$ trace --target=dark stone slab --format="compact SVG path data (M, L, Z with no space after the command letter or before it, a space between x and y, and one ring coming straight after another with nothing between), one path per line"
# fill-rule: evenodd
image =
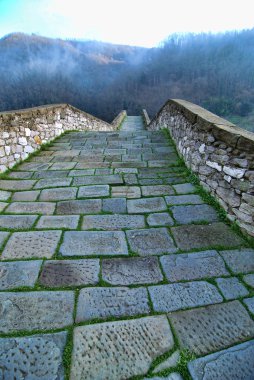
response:
M128 250L124 232L116 231L94 231L90 232L86 231L69 231L65 233L63 242L60 248L60 253L64 256L86 256L97 255L101 256L106 255L128 255Z
M249 293L245 286L241 283L237 277L231 277L229 278L220 278L216 279L217 286L218 286L226 300L230 300L245 296L247 296Z
M10 333L25 330L29 331L38 330L45 330L61 328L71 325L73 322L74 296L74 291L34 291L32 292L6 292L0 293L0 301L2 306L0 312L0 333Z
M21 229L25 229L32 228L32 227L35 222L37 218L37 216L33 215L0 215L0 228L4 228L12 230Z
M123 180L121 176L117 174L113 175L111 175L105 176L106 175L97 176L93 176L75 177L73 180L73 184L75 187L75 185L79 186L83 185L110 184L122 184L123 182Z
M188 368L193 380L212 380L216 379L249 380L253 380L254 366L254 340L252 340L229 348L194 360L188 363Z
M57 188L45 189L41 191L40 197L40 201L57 201L61 200L74 199L76 198L77 188L73 187L69 187L71 188Z
M41 260L29 261L5 262L0 262L0 290L5 290L12 289L23 286L31 287L34 286L37 279L42 262Z
M250 297L252 298L247 298L243 300L243 301L247 307L250 312L254 315L254 297Z
M254 288L254 274L249 274L244 276L243 275L243 279L246 284L253 288Z
M213 207L210 206L205 204L201 204L203 205L193 205L175 206L171 207L172 213L173 211L173 216L178 224L188 224L192 223L205 221L206 222L213 222L218 221L218 217L216 212Z
M172 187L168 185L154 185L156 186L150 185L152 186L141 186L142 195L145 196L151 196L166 195L170 195L174 194L174 191Z
M152 197L154 198L149 198L133 199L127 201L127 207L128 213L150 213L158 211L162 211L167 210L167 207L165 202L163 198L161 197Z
M153 286L149 288L149 292L152 300L153 306L155 311L160 312L168 312L188 308L218 303L223 301L223 299L214 285L204 281L196 281L194 282L178 283L166 285Z
M126 198L110 198L106 199L103 199L102 202L102 208L104 212L110 212L115 214L119 214L126 213L127 211L127 203Z
M102 260L102 276L103 280L113 285L125 285L146 284L157 283L163 280L163 276L160 269L158 259L157 257L137 258L132 258L128 258L110 259Z
M167 278L170 282L175 282L185 280L195 280L205 278L209 278L219 276L229 275L224 262L218 253L213 250L209 250L211 251L206 251L187 254L183 254L164 256L160 258L161 263L165 274Z
M86 379L106 379L115 380L132 378L133 376L146 374L155 358L170 350L174 346L173 337L168 322L165 316L154 316L145 318L122 321L117 321L77 327L74 330L74 345L70 380L79 380L84 379L84 374Z
M98 259L77 259L75 260L50 260L46 261L43 267L39 280L40 284L47 287L57 287L72 286L91 285L98 283L99 279L99 272L100 268Z
M5 247L1 257L3 259L9 259L32 258L44 258L42 257L50 258L52 257L56 249L61 236L61 231L32 231L30 232L16 232L12 234Z
M165 253L173 253L177 251L173 241L168 232L166 228L149 228L151 229L131 230L126 232L127 237L130 247L132 251L137 253L142 256L153 255L157 255Z
M99 199L89 199L85 200L79 200L65 201L61 201L57 203L57 207L56 214L78 215L79 214L95 214L101 212L102 205L102 201Z
M180 347L183 348L188 349L198 355L203 355L226 348L227 347L241 342L254 336L254 322L250 317L247 311L239 301L231 301L231 302L213 305L196 309L176 312L169 315L169 318L173 326L179 341Z
M67 337L67 332L58 332L60 333L48 334L43 334L31 336L14 338L14 337L0 339L0 363L1 371L3 375L2 379L46 379L64 380L64 370L62 357Z
M110 230L114 230L138 228L145 228L145 220L143 215L127 215L115 214L113 215L92 215L84 216L82 226L83 230L95 229Z
M230 250L220 251L220 253L233 273L237 274L240 273L246 273L254 271L254 249L247 248L238 250Z
M243 244L243 240L236 234L226 225L220 222L209 225L187 225L175 227L172 227L171 230L175 239L176 243L180 249L184 250L188 250L198 248L222 247L235 247L239 246Z
M104 287L102 288L92 288L82 289L79 294L76 321L77 323L97 318L101 319L109 317L134 316L134 315L149 314L150 310L148 302L148 296L146 288L136 288L130 289L126 287L110 287L108 288Z

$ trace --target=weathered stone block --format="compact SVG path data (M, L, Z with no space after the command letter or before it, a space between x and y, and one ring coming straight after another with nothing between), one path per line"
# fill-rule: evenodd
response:
M9 205L5 211L6 213L23 214L47 214L45 215L53 214L55 209L55 203L47 202L14 202Z
M213 222L218 221L218 217L216 212L213 207L210 206L205 204L200 204L202 205L191 205L177 206L171 207L172 213L173 211L173 216L177 223L180 224L188 224L192 223L205 221L206 222Z
M110 230L118 230L128 228L128 229L139 228L145 228L145 221L144 216L140 215L124 215L116 214L114 215L92 215L84 216L82 226L83 230L95 229Z
M34 261L30 261L8 262L4 262L0 263L0 289L3 290L14 289L23 286L32 287L35 283L39 274L40 267L42 263L41 259Z
M95 214L101 212L102 204L102 200L98 199L89 199L85 200L79 200L65 201L61 201L57 203L57 208L56 213L59 214L65 214L69 215L74 214L74 215L85 214Z
M216 279L216 282L223 295L226 299L227 300L229 300L241 297L246 296L250 293L248 291L245 287L236 277L232 277L228 278L220 278Z
M79 187L78 196L78 198L84 198L102 197L109 196L109 185L93 185L91 186L83 186Z
M128 213L148 213L167 210L167 207L165 202L163 198L161 197L155 197L151 198L147 198L128 200L127 203L127 207Z
M237 274L240 273L246 273L254 271L254 249L246 248L244 248L240 250L230 250L220 251L220 253L233 273Z

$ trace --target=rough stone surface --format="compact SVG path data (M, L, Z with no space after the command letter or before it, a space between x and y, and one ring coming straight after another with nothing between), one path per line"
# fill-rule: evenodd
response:
M144 228L145 224L144 215L127 215L115 214L113 215L92 215L84 216L82 226L83 230L95 229L110 230L116 230L128 228L128 229L137 228Z
M218 217L216 212L211 206L204 204L200 205L190 205L178 206L174 206L171 208L173 215L174 218L178 224L186 224L197 223L202 221L209 222L213 222L218 221Z
M3 377L1 379L22 379L27 380L31 379L36 380L42 379L44 380L49 379L64 380L64 371L62 357L67 337L67 332L61 332L53 334L46 334L14 338L0 338L0 366Z
M246 248L247 249L235 250L230 250L220 251L220 253L230 268L235 274L242 273L247 273L253 271L254 271L254 249Z
M193 280L221 276L226 275L230 275L226 268L223 260L217 252L213 250L209 251L197 252L187 254L183 254L164 256L160 258L161 263L165 274L167 278L170 282L173 282L185 280Z
M224 301L221 295L220 295L215 286L207 282L203 281L197 282L190 282L174 284L153 286L149 288L149 292L152 300L153 306L155 311L160 312L168 312L182 309L187 308L208 305Z
M7 191L1 191L0 189L0 201L7 201L10 197L12 193Z
M243 278L244 282L250 286L250 287L254 288L254 274L250 274L243 276Z
M30 190L34 185L36 181L34 180L0 180L0 189L7 190Z
M29 191L15 192L12 197L12 201L36 201L40 193L40 191L38 190L33 190Z
M108 288L90 288L81 290L78 301L76 323L97 318L117 317L126 316L132 316L140 314L149 314L150 310L148 302L148 296L146 288L136 288L130 289L126 287Z
M38 330L44 330L62 328L67 326L73 323L74 296L74 292L70 291L56 291L52 292L48 291L36 291L28 293L24 292L8 292L0 293L0 301L2 306L0 312L0 333L7 333L25 330L29 331Z
M177 350L167 359L161 363L157 366L155 368L153 371L153 373L157 373L163 370L174 367L176 366L180 358L180 354L179 350Z
M61 236L61 231L33 231L29 232L16 232L12 234L6 245L2 254L2 259L39 258L44 258L42 257L50 258L52 257L56 249Z
M4 228L12 230L13 229L27 229L32 228L32 227L35 222L37 218L37 216L31 215L0 215L0 228Z
M209 225L190 225L174 227L173 226L171 230L175 239L177 245L180 249L184 250L188 250L196 248L217 247L226 246L231 247L235 247L240 246L244 241L237 235L225 224L220 222Z
M175 312L169 315L170 320L173 326L180 343L180 347L188 349L198 355L204 355L214 351L220 350L234 344L239 343L247 339L254 337L254 322L250 317L243 305L238 301L231 301L231 302L219 304L191 310Z
M226 300L228 300L235 299L240 297L247 296L249 293L245 286L235 277L231 277L229 278L220 278L216 279L216 282L218 286Z
M148 284L157 283L163 281L163 276L160 269L159 265L158 258L154 257L148 257L146 258L128 258L110 259L102 260L102 279L110 284L115 285Z
M173 185L173 187L175 190L177 194L186 194L195 193L196 191L196 187L189 183L183 183L185 184L181 184Z
M152 198L147 198L128 200L127 203L127 207L128 213L148 213L167 210L167 207L165 202L163 198L161 197L156 197Z
M6 213L23 214L44 214L49 215L54 213L55 207L55 203L47 202L14 202L9 205L5 211Z
M133 230L127 231L126 233L129 244L132 251L142 256L153 255L157 255L165 253L173 253L177 251L173 241L168 232L166 228L149 228L151 229Z
M128 250L124 232L114 231L115 232L101 231L94 232L80 231L71 232L65 232L63 242L60 248L60 253L64 256L86 256L97 255L101 256L106 255L128 255Z
M160 355L169 350L173 347L173 337L167 320L165 316L156 316L124 321L119 321L78 327L74 329L74 345L70 380L80 380L86 378L91 380L104 379L118 380L130 378L136 375L146 374L153 360ZM91 344L94 347L91 353Z
M112 190L112 197L116 197L135 198L140 198L141 196L141 192L139 187L135 186L122 186L114 187L113 185Z
M170 195L174 194L174 191L171 186L167 185L157 185L155 186L141 186L142 195L145 196L151 196L166 195Z
M187 365L193 380L206 380L221 379L250 380L253 378L254 368L254 340L252 340L229 348L192 361Z
M23 286L31 287L34 286L38 276L42 261L38 260L34 261L30 261L10 262L0 262L0 290L4 290L13 289Z
M78 194L78 198L84 198L89 197L91 198L96 197L100 197L109 196L109 185L95 185L91 186L81 186L79 189Z
M148 215L147 220L148 225L151 226L170 226L174 225L174 221L171 216L167 213L156 213Z
M78 177L74 177L73 181L73 185L75 186L88 185L96 185L107 184L105 185L112 184L122 184L123 182L123 180L121 176L117 174L113 175L110 175L106 176L100 175L102 176L90 176Z
M75 229L78 227L79 217L78 215L63 215L65 216L57 215L52 215L50 216L41 216L36 226L37 229L51 228L53 229L57 228L66 229Z
M127 203L126 198L109 198L107 199L103 199L102 208L104 212L108 212L116 214L119 214L126 213L127 209Z
M46 261L43 267L39 280L40 284L47 287L64 287L69 286L92 285L98 283L99 279L99 272L100 268L98 259L80 259L78 260L52 260Z
M0 248L2 247L5 241L9 235L9 234L8 232L4 232L0 231Z
M57 201L61 200L74 199L76 198L77 188L73 187L71 188L64 188L46 189L42 190L39 199L41 201Z
M243 301L247 307L250 312L254 315L254 297L250 298L247 298L243 300Z
M88 199L86 200L82 200L64 201L58 202L56 212L58 214L72 214L76 215L81 214L93 214L101 212L102 202L100 199Z

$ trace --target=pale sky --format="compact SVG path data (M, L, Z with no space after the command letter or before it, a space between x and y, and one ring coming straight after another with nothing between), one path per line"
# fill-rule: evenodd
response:
M115 43L151 47L156 46L171 34L191 32L195 33L204 32L217 32L231 30L249 29L254 27L254 19L253 15L254 1L250 0L157 0L22 0L0 0L0 37L13 32L36 33L43 36L60 38L91 39Z

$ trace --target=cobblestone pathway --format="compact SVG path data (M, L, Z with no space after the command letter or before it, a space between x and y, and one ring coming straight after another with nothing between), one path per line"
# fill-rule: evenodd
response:
M179 161L172 144L162 132L145 131L140 117L128 117L120 132L73 132L66 134L0 180L0 228L1 259L0 266L0 379L60 380L64 378L74 380L164 379L171 380L190 379L227 379L254 380L254 250L228 226L221 221L212 206L205 203L196 187L189 182L186 170ZM185 364L189 360L188 371Z

